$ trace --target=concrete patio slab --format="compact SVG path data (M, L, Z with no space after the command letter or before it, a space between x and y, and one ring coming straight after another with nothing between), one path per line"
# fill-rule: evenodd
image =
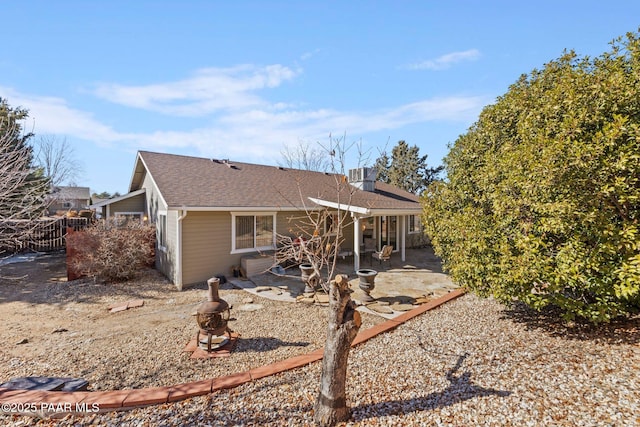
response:
M440 259L434 254L432 248L407 249L405 260L401 261L399 253L394 253L388 268L378 271L375 281L375 287L370 294L378 304L388 306L388 309L377 311L373 308L369 308L362 302L366 295L359 287L359 280L353 269L352 259L339 260L336 273L348 274L350 286L353 291L352 298L359 305L358 310L389 319L393 319L404 314L410 306L418 306L440 297L458 288L442 270ZM294 303L299 295L303 295L304 287L298 267L292 267L285 270L285 274L281 275L269 271L261 274L252 276L251 280L231 279L230 284L251 294L275 300ZM371 265L363 258L362 268L375 269L381 267L375 262Z

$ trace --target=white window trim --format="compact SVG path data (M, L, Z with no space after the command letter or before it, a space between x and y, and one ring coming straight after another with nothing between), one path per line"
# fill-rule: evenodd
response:
M420 219L420 215L415 214L413 215L409 215L407 218L407 226L408 234L418 234L422 232L422 225ZM410 222L409 217L415 217L415 219L417 226L415 231L410 230Z
M132 212L117 212L113 215L117 218L120 216L131 215L138 215L140 216L140 220L143 221L144 217L144 212L136 212L130 211Z
M163 252L167 252L167 245L166 247L167 242L168 222L168 218L167 211L158 211L157 213L156 224L156 231L157 235L158 249ZM164 246L160 245L159 232L160 234L160 217L164 215L165 219L164 236L165 244Z
M248 253L269 250L274 250L276 247L276 212L231 212L232 219L231 224L231 254ZM254 248L248 248L236 249L236 216L254 216ZM259 247L255 247L255 216L267 216L271 215L273 219L273 228L272 245Z

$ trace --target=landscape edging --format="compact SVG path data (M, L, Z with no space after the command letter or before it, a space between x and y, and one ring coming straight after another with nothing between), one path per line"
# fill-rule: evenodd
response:
M246 371L215 378L168 386L125 390L61 392L57 391L23 390L0 389L0 403L2 407L0 414L16 414L38 416L56 415L56 417L69 414L86 415L93 413L92 409L97 408L99 412L118 410L127 410L150 405L168 403L208 394L219 390L233 388L249 382L304 366L322 359L324 348L309 353L296 356ZM382 333L390 331L407 321L466 293L465 289L459 288L429 302L421 305L395 318L385 321L359 333L351 344L354 347ZM29 411L5 411L9 409L29 408ZM69 411L64 411L69 407L73 409Z

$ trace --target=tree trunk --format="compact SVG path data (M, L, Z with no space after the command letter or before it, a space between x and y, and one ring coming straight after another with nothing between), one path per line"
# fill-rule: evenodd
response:
M329 315L326 344L325 344L321 378L320 391L314 407L314 421L321 426L332 426L337 423L347 421L350 417L350 410L347 406L345 388L348 357L351 344L355 338L361 325L360 313L355 310L355 304L350 297L350 290L348 284L348 277L344 275L338 275L329 285Z

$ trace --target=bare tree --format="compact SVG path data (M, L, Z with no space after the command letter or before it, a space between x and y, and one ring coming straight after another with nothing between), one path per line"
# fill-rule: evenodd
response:
M47 202L45 196L48 189L48 182L32 165L32 150L26 143L27 136L21 135L21 129L15 120L24 118L0 113L0 253L11 252L19 248L23 242L27 240L38 224L37 219L41 217L46 207ZM4 113L8 109L6 103L2 105L5 109ZM20 110L8 110L14 112Z
M65 184L75 185L77 178L82 174L82 165L75 157L73 148L65 138L59 139L54 135L41 135L35 145L36 151L36 155L35 159L38 166L42 168L44 175L49 179L51 187L56 187Z
M281 162L277 162L279 166L290 168L314 171L326 172L331 170L332 160L330 153L323 149L322 146L314 147L311 143L300 140L297 145L293 146L286 144L281 152L283 158Z
M356 310L355 304L351 299L347 276L335 275L337 259L343 239L343 230L353 223L350 210L352 197L357 190L350 185L345 174L345 154L349 147L344 143L344 138L330 139L329 145L323 148L334 161L332 165L333 175L332 202L335 207L331 209L322 208L308 201L300 190L300 197L305 208L304 216L292 219L291 223L294 228L289 236L279 235L277 258L278 263L292 261L310 264L313 271L309 278L312 285L329 293L329 315L323 361L320 389L314 408L314 419L320 426L330 426L350 419L350 410L346 403L346 378L348 357L351 345L357 334L361 325L360 315ZM359 146L359 161L363 157Z

